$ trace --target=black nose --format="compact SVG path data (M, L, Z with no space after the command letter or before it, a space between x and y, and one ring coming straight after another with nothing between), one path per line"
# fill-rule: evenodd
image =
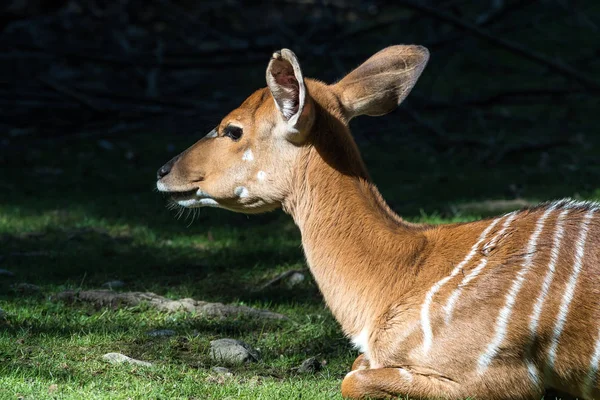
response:
M167 175L168 175L172 168L174 162L170 161L169 162L161 167L157 172L157 179L160 179Z

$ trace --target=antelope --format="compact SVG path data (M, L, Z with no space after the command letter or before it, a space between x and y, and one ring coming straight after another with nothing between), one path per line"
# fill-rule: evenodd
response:
M599 370L600 358L600 228L598 203L561 200L475 222L434 225L407 223L387 206L368 174L348 126L350 119L361 115L378 116L391 112L409 94L429 59L428 49L413 45L396 45L381 50L333 85L304 77L295 53L285 48L274 53L266 69L266 87L258 90L224 118L215 129L157 171L157 188L182 207L217 207L241 213L259 213L281 208L291 216L299 228L307 263L331 312L360 353L340 386L344 398L387 398L402 395L419 398L539 399L548 387L587 399L600 398Z

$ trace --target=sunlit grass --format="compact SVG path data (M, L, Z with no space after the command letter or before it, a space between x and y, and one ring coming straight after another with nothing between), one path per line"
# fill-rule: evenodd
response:
M165 154L164 143L152 143L140 157L139 164L130 166L116 151L77 158L79 151L90 155L89 144L8 157L4 186L13 189L0 192L0 267L16 273L14 278L0 276L0 308L7 313L7 320L0 324L0 399L138 399L338 399L341 380L357 355L324 305L315 283L310 278L292 289L284 285L258 291L262 284L288 269L306 269L297 230L290 218L280 212L250 217L218 210L201 210L191 225L184 217L177 220L160 195L152 191L154 170L172 154ZM471 221L490 213L461 213L456 206L468 201L505 198L505 188L519 176L518 168L508 163L492 171L461 165L449 159L433 159L407 149L401 166L395 165L398 155L383 152L375 145L365 146L367 165L372 165L373 178L392 206L412 222L442 223ZM246 319L212 320L184 313L165 314L143 306L120 309L100 308L54 301L51 296L66 289L98 289L105 282L117 279L126 282L123 290L152 292L172 298L192 297L196 299L263 308L289 316L288 321L255 321ZM260 363L229 367L233 376L222 376L211 369L219 364L209 358L210 340L226 337L241 339L261 351ZM579 195L588 198L599 198L598 190L579 189L578 177L562 182L538 180L535 173L525 197L531 200ZM150 368L109 365L102 360L103 353L118 352L155 364ZM323 370L313 375L298 375L296 369L308 356L323 361ZM38 177L31 172L36 165L59 166L65 172L57 177ZM25 282L40 286L40 293L20 294L11 285ZM172 329L176 336L155 339L146 334L152 329ZM183 138L179 148L191 140ZM468 157L458 161L468 164Z

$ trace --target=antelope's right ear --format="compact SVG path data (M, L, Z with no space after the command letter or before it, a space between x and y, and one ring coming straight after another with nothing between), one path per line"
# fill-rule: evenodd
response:
M290 128L297 128L298 123L304 109L306 101L306 89L304 80L297 57L290 49L283 49L274 53L268 65L266 73L266 80L277 107L283 118L288 124Z
M377 116L387 114L396 108L406 97L414 86L421 73L426 65L429 58L429 52L425 47L412 45L397 45L383 49L371 57L361 65L347 75L332 87L338 96L343 107L343 112L348 120L360 115Z

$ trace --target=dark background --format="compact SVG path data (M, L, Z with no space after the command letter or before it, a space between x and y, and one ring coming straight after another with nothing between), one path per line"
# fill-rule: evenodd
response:
M214 127L222 117L258 87L264 86L264 71L272 51L286 46L296 51L306 75L332 83L375 52L390 44L411 43L428 46L432 58L415 90L398 110L383 118L361 118L353 122L353 131L374 177L393 207L409 217L423 212L455 215L457 203L493 199L528 199L534 201L567 196L596 197L600 167L598 155L600 88L600 7L598 2L549 0L429 1L349 1L289 0L281 1L75 0L69 1L11 0L0 6L0 162L4 204L19 203L25 198L53 198L65 205L64 191L73 192L69 200L89 203L95 189L104 195L120 187L151 202L155 169Z

